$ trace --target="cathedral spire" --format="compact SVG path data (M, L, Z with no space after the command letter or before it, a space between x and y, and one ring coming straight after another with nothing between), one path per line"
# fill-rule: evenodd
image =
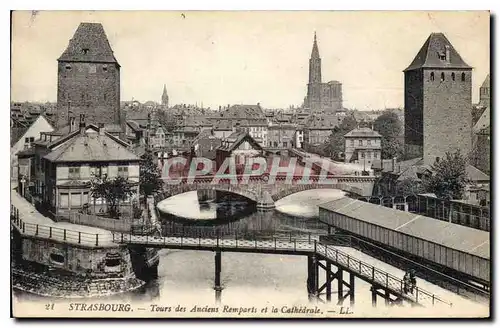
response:
M166 87L166 84L164 84L163 92L162 97L162 105L166 107L168 107L169 99Z
M311 59L313 58L318 59L320 58L319 53L317 42L317 39L316 32L314 32L314 39L312 51L311 55Z
M314 39L311 56L309 66L309 83L321 83L321 59L320 59L318 47L317 42L316 31L314 34Z

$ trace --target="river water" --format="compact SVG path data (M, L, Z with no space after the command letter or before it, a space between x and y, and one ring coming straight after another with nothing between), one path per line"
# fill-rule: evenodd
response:
M254 204L243 198L239 199L231 195L217 203L199 204L196 192L189 192L169 198L159 203L158 207L161 212L162 227L165 235L181 234L195 236L271 236L290 235L303 238L314 238L326 233L326 227L317 220L319 210L318 205L341 197L345 194L339 190L322 189L305 191L291 195L277 202L276 209L269 211L258 211ZM310 304L306 287L307 273L307 257L279 255L223 252L221 279L223 287L220 303L242 306L265 305L277 305L298 306ZM157 280L151 282L139 291L111 297L122 302L128 301L143 302L147 308L155 304L161 306L183 304L215 304L214 277L215 265L213 252L202 251L168 250L159 250L160 261ZM370 285L356 278L356 308L371 308ZM381 262L373 264L395 275L404 275L400 271ZM366 261L377 261L352 249L342 248L342 250ZM438 290L443 296L454 297L449 292L442 290ZM320 285L324 281L324 277L320 277ZM463 302L461 298L453 301ZM349 281L346 273L344 280ZM333 294L332 301L337 297Z

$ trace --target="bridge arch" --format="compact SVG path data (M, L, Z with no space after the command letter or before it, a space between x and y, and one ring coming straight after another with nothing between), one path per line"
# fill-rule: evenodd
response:
M177 185L170 185L160 194L156 195L156 203L173 196L181 194L192 191L203 190L223 191L239 195L244 197L250 200L255 202L259 202L260 194L247 186L242 187L238 185L226 184L181 184Z
M336 184L306 184L286 185L286 187L279 190L271 195L272 198L275 202L290 195L303 191L309 190L320 189L336 189L344 191L353 194L357 196L361 196L363 194L363 190L357 187L352 186L348 184L342 183L338 183Z

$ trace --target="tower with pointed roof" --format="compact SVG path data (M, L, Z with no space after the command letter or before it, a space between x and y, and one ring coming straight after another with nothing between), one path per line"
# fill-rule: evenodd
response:
M404 70L405 84L405 146L407 155L413 158L422 156L425 164L433 165L437 158L442 158L446 152L452 152L459 149L463 155L467 156L471 150L472 134L472 110L471 87L472 67L468 66L443 33L432 33L425 42L410 65Z
M161 103L163 107L168 108L169 103L169 99L165 83L164 85L163 92L162 94Z
M120 124L120 66L114 55L102 25L98 23L80 23L77 29L65 50L58 60L57 121L57 126L61 128L69 123L69 117L79 117L79 114L84 114L88 123Z
M314 33L314 38L311 56L309 60L309 78L307 86L307 94L304 101L304 107L314 111L323 110L321 111L333 112L337 109L342 108L342 84L337 81L331 81L327 83L322 83L321 56L320 58L316 33Z

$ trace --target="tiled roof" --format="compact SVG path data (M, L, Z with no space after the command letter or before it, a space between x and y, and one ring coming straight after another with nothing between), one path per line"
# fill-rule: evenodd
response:
M487 74L487 75L481 86L481 88L490 88L490 74Z
M85 132L87 133L78 133L43 158L53 162L80 162L113 161L128 161L139 160L139 157L134 154L125 146L106 134L100 134L96 132L92 133Z
M363 127L365 128L357 128L349 132L344 136L346 137L381 137L381 136L378 132L373 130L369 128Z
M482 130L490 127L490 109L489 107L485 109L479 119L476 123L473 128L473 131L474 133L478 133Z
M467 65L443 33L431 33L420 50L417 54L413 61L405 70L406 71L422 68L454 68L471 69L471 66ZM449 59L440 59L440 56L446 55L446 46L448 46L450 57Z
M338 117L334 115L329 115L325 114L323 115L319 115L313 114L308 117L304 127L308 128L310 130L330 130L339 125L341 121L340 117Z
M222 144L218 149L226 151L232 151L234 150L245 140L252 144L253 148L257 149L258 150L262 150L262 148L247 132L241 131L236 131L238 132L234 132L230 135L222 140Z
M489 259L490 255L489 246L489 232L471 228L445 221L438 220L421 215L408 212L401 211L345 197L320 205L320 208L337 213L341 214L353 219L375 225L404 234L426 240L448 248L455 249L459 251Z
M475 167L471 165L467 165L466 170L468 178L474 182L481 181L489 181L490 179L490 177L486 174L481 171Z
M80 23L73 37L69 42L69 45L58 60L60 61L79 62L89 62L118 63L114 55L104 30L102 24L98 23Z

